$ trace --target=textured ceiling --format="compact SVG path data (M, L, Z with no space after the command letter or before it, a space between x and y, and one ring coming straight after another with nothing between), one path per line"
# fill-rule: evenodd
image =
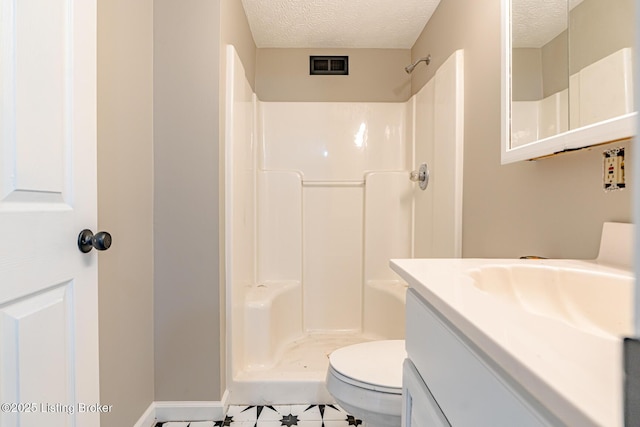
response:
M242 1L257 48L396 48L407 49L411 48L441 0L242 0Z
M567 6L567 0L512 0L512 37L513 47L518 48L539 48L543 46L554 38L567 28L567 24L568 8L572 9L584 0L569 0L569 6Z

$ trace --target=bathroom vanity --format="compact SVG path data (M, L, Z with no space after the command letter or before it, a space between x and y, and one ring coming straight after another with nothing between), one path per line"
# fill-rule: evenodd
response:
M623 337L632 333L632 308L634 277L630 270L598 261L562 260L430 259L391 260L391 266L409 285L406 303L406 346L408 357L404 364L403 391L403 427L444 426L617 426L623 425L623 372L622 359Z
M412 326L407 332L407 350L409 358L405 361L403 369L403 392L405 400L403 408L406 427L433 426L513 426L515 421L521 426L555 426L563 424L540 404L489 357L417 293L414 288L407 293L407 314ZM438 396L436 400L431 390Z

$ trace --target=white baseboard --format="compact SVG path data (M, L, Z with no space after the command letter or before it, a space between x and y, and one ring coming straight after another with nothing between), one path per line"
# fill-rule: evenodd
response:
M154 427L157 422L176 421L217 421L223 419L228 409L229 392L226 390L223 395L221 401L160 401L152 402L149 407L133 427Z
M133 427L153 427L156 425L155 410L155 402L151 402L151 403L147 409L142 415L139 420L135 423Z

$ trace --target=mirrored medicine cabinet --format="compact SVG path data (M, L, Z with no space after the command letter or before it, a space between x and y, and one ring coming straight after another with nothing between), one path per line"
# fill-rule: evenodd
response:
M502 164L539 158L562 152L629 138L635 135L636 115L634 103L633 76L635 25L635 0L502 0Z

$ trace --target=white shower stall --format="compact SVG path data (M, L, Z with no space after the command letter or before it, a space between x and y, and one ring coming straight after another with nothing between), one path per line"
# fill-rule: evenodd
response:
M404 308L406 284L388 268L390 258L461 256L463 105L463 51L457 51L438 69L434 78L407 102L392 103L356 102L261 102L253 92L234 47L227 47L225 140L226 372L231 404L333 403L324 385L329 353L339 347L367 340L404 338ZM425 161L430 168L430 184L424 192L408 177Z

